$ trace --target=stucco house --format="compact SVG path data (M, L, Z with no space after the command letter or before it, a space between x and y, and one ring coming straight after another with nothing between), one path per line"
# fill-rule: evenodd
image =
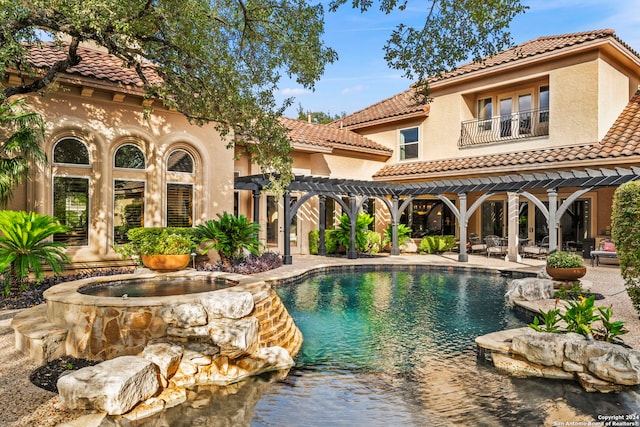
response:
M514 246L537 245L547 238L553 247L579 249L609 235L612 196L619 179L604 179L602 174L626 175L622 180L636 179L640 157L639 112L640 55L609 30L595 31L538 38L502 52L479 63L471 63L431 80L430 103L417 101L412 88L325 126L283 117L283 124L290 129L295 173L309 183L315 180L332 180L332 197L322 199L307 190L294 190L285 198L267 191L242 191L237 181L258 175L259 170L239 151L228 150L213 126L193 126L182 115L144 97L136 73L123 68L119 60L98 49L81 48L83 62L58 78L55 88L28 96L29 104L43 115L47 124L45 146L51 164L35 172L32 180L15 191L9 209L30 210L63 218L73 230L55 238L68 244L73 261L80 266L117 263L120 259L112 245L124 241L126 229L137 226L192 226L225 211L245 214L262 225L261 238L267 246L286 254L308 253L308 231L333 226L338 215L352 205L375 215L375 229L381 232L391 223L408 223L416 239L429 234L454 234L463 244L462 253L472 235L508 237L511 257ZM33 65L52 63L60 53L46 45L31 52ZM292 205L296 208L290 222L285 220ZM9 85L18 77L8 74ZM366 186L369 197L360 191Z
M191 226L225 211L233 211L233 153L212 126L201 127L190 124L184 116L144 97L140 80L133 70L124 68L120 60L100 50L83 47L79 49L83 62L57 78L55 88L27 96L28 105L43 116L46 124L44 150L48 157L49 165L37 171L29 182L14 191L8 209L33 211L58 217L71 228L68 233L55 235L55 240L68 244L68 252L77 267L86 267L117 263L121 258L113 249L113 245L126 241L125 230L138 226ZM50 65L63 53L47 44L31 50L30 61L36 66ZM8 84L19 83L18 76L9 74Z
M326 161L333 153L321 152L319 144L302 143L296 146L296 172L305 175L404 184L482 179L495 180L515 174L528 174L535 180L535 174L574 171L585 174L600 169L628 168L639 163L638 130L619 131L629 124L630 108L637 106L640 77L640 55L609 30L595 31L538 38L504 51L479 63L469 63L430 81L430 103L416 101L413 88L336 121L330 127L353 132L369 144L373 142L387 151L387 158L373 158L363 149L358 164L348 158ZM549 221L540 208L549 208L549 197L555 198L553 209L559 208L554 247L580 250L585 242L591 246L610 234L611 199L616 186L593 186L586 192L565 180L551 197L543 186L523 190L523 186L504 191L464 191L465 205L475 208L465 216L466 233L482 238L493 235L504 238L517 233L519 245L537 245L550 238ZM455 191L436 194L413 195L398 221L410 225L416 238L429 234L454 234L461 240L459 217L451 210L460 208L460 194ZM296 216L298 239L304 238L299 232L317 227L317 209L312 201ZM383 204L378 203L376 210L379 231L389 217ZM337 151L338 144L327 135L326 140ZM291 123L292 131L306 126L300 123ZM326 135L336 131L325 127ZM260 222L265 223L264 210ZM250 212L247 200L245 213ZM236 168L242 175L247 171Z

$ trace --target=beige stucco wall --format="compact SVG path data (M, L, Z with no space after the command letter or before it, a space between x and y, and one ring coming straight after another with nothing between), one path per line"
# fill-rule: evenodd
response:
M193 219L196 224L233 208L233 152L225 148L225 144L211 124L201 127L192 125L180 114L155 105L148 119L144 118L141 98L130 94L120 102L113 102L113 92L95 90L91 93L85 89L86 96L82 96L79 87L68 87L39 96L29 96L29 104L44 117L46 124L45 151L51 161L54 144L64 137L75 137L87 145L91 160L90 166L67 166L51 164L35 174L27 188L19 191L9 208L33 210L45 214L53 215L53 177L57 175L85 177L90 178L89 185L89 245L84 247L69 247L68 251L74 262L96 262L121 258L113 252L113 179L146 180L144 226L166 226L166 201L164 195L167 182L193 182ZM114 169L113 158L116 148L125 143L134 144L143 151L146 159L146 171ZM167 155L179 147L193 155L195 174L166 173Z

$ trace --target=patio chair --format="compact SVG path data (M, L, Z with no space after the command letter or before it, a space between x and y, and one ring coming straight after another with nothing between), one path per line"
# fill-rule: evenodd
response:
M473 233L471 233L469 237L470 248L469 251L470 253L479 252L483 253L485 252L487 247L486 244L484 244L479 236Z
M535 245L524 246L522 250L523 256L525 257L529 256L539 258L544 257L548 254L549 242L549 237L545 236L540 242L539 244Z
M599 266L601 260L610 260L617 265L619 262L616 250L615 245L612 241L608 240L602 240L599 244L597 250L590 251L591 262L591 266Z
M490 235L485 237L486 249L487 253L487 257L494 255L504 256L507 252L508 248L506 245L503 245L503 239L495 235Z

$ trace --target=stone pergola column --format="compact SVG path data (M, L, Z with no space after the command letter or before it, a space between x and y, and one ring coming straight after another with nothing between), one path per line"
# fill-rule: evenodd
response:
M548 196L549 212L548 220L549 238L549 253L556 251L558 247L558 230L557 207L557 193L556 189L548 189L547 192Z
M508 248L507 257L510 262L518 262L519 236L519 194L514 192L507 192L508 198Z
M326 216L326 195L319 195L319 242L318 255L326 256L326 232L325 228Z
M284 243L284 251L283 262L286 266L292 264L291 247L290 237L291 219L290 193L288 191L284 193Z

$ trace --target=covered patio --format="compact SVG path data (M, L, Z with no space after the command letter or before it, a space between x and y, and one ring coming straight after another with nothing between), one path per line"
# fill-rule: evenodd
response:
M519 202L521 197L531 201L539 210L546 220L549 232L549 252L555 251L558 246L558 224L573 202L586 193L602 187L616 187L626 182L640 179L640 168L633 166L629 168L575 170L525 174L502 175L474 178L406 183L390 183L375 181L364 181L310 176L296 176L283 194L284 216L283 238L284 244L283 260L285 264L292 264L290 233L292 221L301 206L314 196L319 198L319 215L320 255L325 255L325 213L324 204L327 198L333 199L348 216L351 224L351 239L346 258L356 259L358 255L355 245L355 227L357 216L367 200L374 198L383 202L389 211L392 228L391 255L399 255L398 226L401 214L415 198L426 195L440 199L455 215L459 240L458 262L468 262L467 245L468 220L490 196L500 193L508 193L507 222L508 247L506 257L512 263L518 259L518 236ZM272 176L261 174L248 176L236 177L234 188L238 190L250 190L253 195L253 221L259 223L260 199L261 192L268 191ZM562 201L557 200L559 188L578 188ZM538 197L530 192L533 190L545 190L548 206ZM479 197L468 207L467 200L471 192ZM295 202L291 204L291 192L302 194ZM457 207L450 195L455 195L458 201Z

